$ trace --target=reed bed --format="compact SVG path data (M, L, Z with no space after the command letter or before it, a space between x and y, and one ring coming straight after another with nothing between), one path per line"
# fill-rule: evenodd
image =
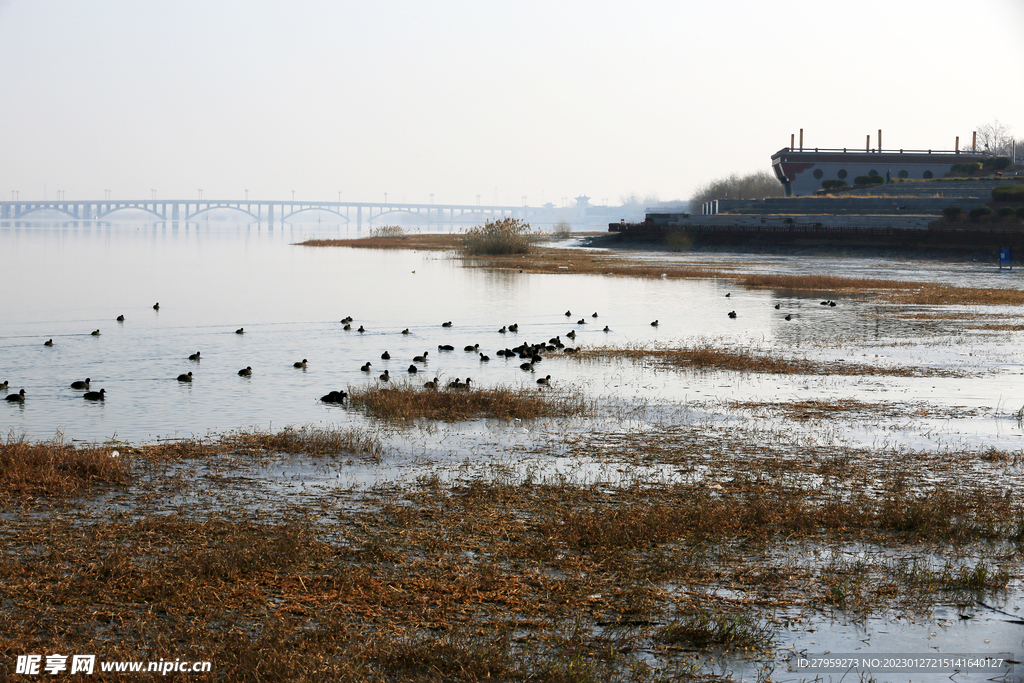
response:
M563 274L591 274L651 278L696 279L730 279L739 286L826 298L845 296L860 298L874 298L887 302L916 305L1024 305L1024 290L996 288L975 288L941 284L871 278L854 278L823 274L743 273L739 267L733 269L667 262L653 263L647 259L630 260L629 254L556 249L531 244L528 255L500 251L464 250L464 266L515 270L525 272ZM458 235L408 235L400 238L365 238L353 240L311 240L300 244L304 246L338 246L456 251L464 246L463 237Z
M0 502L42 495L62 498L82 494L102 486L124 484L129 480L129 465L115 447L105 446L77 447L60 439L36 443L10 435L0 445Z
M719 370L781 374L834 375L875 375L916 377L939 376L958 376L951 370L907 366L889 367L843 362L819 362L806 359L787 359L772 353L749 349L733 349L713 346L708 342L691 347L653 347L645 345L617 348L602 347L581 349L573 356L581 361L623 358L639 362L653 361L664 366L677 368L715 371Z
M531 419L541 417L569 417L586 415L592 410L581 392L573 390L518 388L500 385L488 388L443 387L438 390L430 390L407 383L392 383L388 387L380 385L350 388L349 399L351 406L365 410L369 415L390 419L411 420L423 418L454 422L484 417L502 419Z

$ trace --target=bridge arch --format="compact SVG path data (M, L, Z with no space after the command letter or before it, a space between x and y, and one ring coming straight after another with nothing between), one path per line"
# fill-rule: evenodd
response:
M212 211L225 210L240 212L252 218L258 222L261 220L259 216L239 207L226 205L215 205L206 207L186 216L183 220L190 221L204 214Z
M389 209L373 215L368 220L368 222L373 222L382 217L389 214L403 214L419 220L421 222L431 222L427 212L419 212L412 210L399 208L397 209Z
M333 214L343 219L347 222L351 222L350 218L339 212L330 208L324 207L317 207L313 207L305 208L297 210L282 216L281 219L283 221L287 220L299 214L313 211L325 213Z
M60 213L76 220L80 220L79 217L65 209L49 206L39 206L27 210L22 213L12 216L12 219L19 219L30 214L47 211L50 211Z
M141 211L152 215L161 220L165 220L165 217L155 211L144 206L132 205L126 205L124 206L117 206L105 212L97 214L94 218L97 219L102 219L116 212L128 210Z

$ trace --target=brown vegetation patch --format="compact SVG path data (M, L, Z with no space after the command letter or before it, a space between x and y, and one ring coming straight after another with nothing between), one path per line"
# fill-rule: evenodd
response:
M549 389L515 388L503 386L482 389L459 387L430 390L406 384L387 386L371 386L351 388L349 399L353 407L362 408L369 414L379 417L408 420L422 418L434 419L452 422L484 417L506 419L528 419L540 417L564 417L584 415L590 411L588 403L580 392Z
M346 239L312 239L297 244L297 246L324 247L340 247L382 249L403 249L437 251L457 250L461 245L463 236L456 234L407 234L400 236L374 236L362 238Z
M770 353L747 349L731 349L714 347L708 344L685 348L653 348L640 346L629 348L592 348L579 350L575 357L584 360L612 358L627 358L636 361L652 360L667 366L687 369L720 370L782 374L832 375L877 375L915 377L934 376L957 376L953 371L919 367L884 367L844 362L818 362L805 359L786 359Z
M760 288L827 298L846 296L861 298L874 297L890 302L919 305L1024 305L1024 290L993 288L974 288L949 285L874 278L857 278L820 274L744 274L734 269L667 262L657 263L647 259L632 259L628 253L557 249L533 245L529 254L498 256L476 256L464 258L464 265L471 267L510 269L532 273L591 274L636 277L694 279L730 279L740 286L756 289ZM461 235L411 235L400 238L365 238L353 240L311 240L300 244L306 246L343 246L377 248L395 248L454 251L463 245Z
M6 502L13 498L44 496L59 498L81 494L99 486L126 483L129 477L129 467L125 458L117 451L117 447L101 446L77 447L59 440L36 443L32 443L20 438L9 437L0 443L0 502Z

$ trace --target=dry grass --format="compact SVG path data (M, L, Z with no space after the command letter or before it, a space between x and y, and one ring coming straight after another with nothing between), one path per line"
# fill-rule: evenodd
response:
M919 305L1024 305L1024 290L959 287L950 285L870 278L853 278L821 274L813 275L783 274L745 274L736 270L672 263L653 263L648 259L631 261L628 254L576 250L554 249L533 244L528 255L478 256L465 260L464 264L469 267L512 269L523 272L592 274L652 278L709 279L730 279L740 286L828 298L843 296L866 298L871 297L890 302ZM400 248L430 250L456 250L462 245L461 236L445 235L418 235L401 238L367 238L356 240L311 240L301 244L307 246L343 246L377 248Z
M402 236L375 236L351 239L315 239L302 242L297 246L324 247L341 247L379 249L404 249L434 251L456 251L462 244L462 235L428 234L406 234Z
M483 417L505 419L530 419L540 417L564 417L584 415L590 412L588 403L580 392L500 386L482 389L449 388L432 391L408 384L393 384L389 386L371 386L350 388L349 400L352 406L364 409L368 414L378 417L407 420L424 418L455 422Z
M82 494L101 486L127 483L129 476L129 466L126 459L119 454L116 447L104 446L78 447L60 440L37 443L32 443L22 438L9 437L0 444L0 504L11 500L44 495L59 498Z
M686 369L719 370L781 374L833 375L878 375L916 377L933 376L957 376L953 371L920 367L884 367L844 362L819 362L803 359L786 359L772 353L749 349L733 349L716 347L707 342L693 347L657 348L643 345L621 348L591 348L579 350L574 357L580 360L593 360L617 358L625 358L638 362L653 361L666 366Z

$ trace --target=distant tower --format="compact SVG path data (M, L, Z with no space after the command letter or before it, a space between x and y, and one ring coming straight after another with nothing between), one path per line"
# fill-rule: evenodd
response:
M575 198L576 203L578 209L584 209L589 208L589 204L590 196L582 195Z

